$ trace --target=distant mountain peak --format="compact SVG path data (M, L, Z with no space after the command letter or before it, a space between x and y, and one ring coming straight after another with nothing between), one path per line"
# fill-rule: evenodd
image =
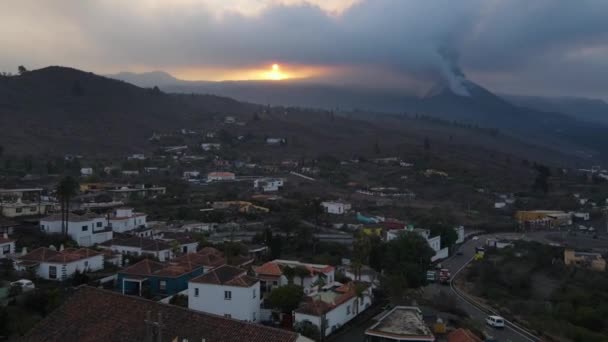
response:
M128 72L123 71L115 74L107 75L105 76L112 78L120 80L137 85L143 87L147 87L177 84L183 82L183 81L164 71L153 71L140 73Z

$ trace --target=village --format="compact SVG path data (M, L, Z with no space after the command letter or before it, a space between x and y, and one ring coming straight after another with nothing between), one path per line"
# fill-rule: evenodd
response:
M6 178L4 183L17 185L0 189L0 247L3 276L0 301L19 308L35 293L63 298L76 287L89 286L85 296L98 296L121 302L121 296L146 298L165 310L175 306L230 319L293 332L301 339L347 341L496 341L501 334L514 335L495 322L484 327L485 317L453 319L441 315L446 311L458 312L455 304L447 309L435 301L452 287L457 271L482 261L487 251L508 249L530 239L561 250L563 267L581 267L597 272L606 272L606 199L598 202L598 193L586 192L585 181L603 181L601 169L575 170L551 181L570 184L578 192L566 193L546 209L536 199L512 193L496 193L479 186L471 192L465 214L441 209L441 201L425 189L432 185L458 183L448 171L416 167L416 162L390 156L367 161L359 158L340 161L326 157L308 160L240 160L232 154L236 147L224 147L226 131L198 133L184 129L176 134L203 140L199 145L162 146L154 155L134 154L104 165L102 161L71 154L47 166L64 170L69 176L33 175ZM289 141L268 137L259 142L264 149L279 150ZM512 325L523 331L524 339L538 341L539 330L529 326ZM223 125L241 125L233 117L226 117ZM385 174L394 175L379 182L369 180ZM167 138L155 133L151 140ZM232 143L248 139L239 135Z

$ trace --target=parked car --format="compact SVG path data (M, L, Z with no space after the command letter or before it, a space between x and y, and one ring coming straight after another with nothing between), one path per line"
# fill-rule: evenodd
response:
M30 291L35 289L35 285L34 284L31 280L25 279L21 279L11 283L11 286L20 286L23 292Z
M463 254L463 252L459 250L456 252L457 257L458 256L462 256Z
M486 318L486 324L487 324L492 327L497 328L503 328L505 327L505 323L504 318L495 315L491 315Z

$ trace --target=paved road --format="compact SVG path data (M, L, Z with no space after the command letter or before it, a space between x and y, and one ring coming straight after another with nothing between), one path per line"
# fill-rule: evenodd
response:
M449 292L456 297L462 309L466 311L473 320L484 326L487 333L502 342L523 342L538 341L538 339L527 337L522 333L518 331L516 327L509 326L504 329L495 329L485 325L485 319L488 314L459 296L451 287ZM478 240L469 240L459 247L463 254L449 259L442 262L442 267L450 269L454 277L459 270L463 269L466 265L473 257L475 253L475 247L484 245L486 237L497 236L495 234L491 235L480 236ZM442 289L447 289L446 285L432 284L427 286L427 290L433 292Z

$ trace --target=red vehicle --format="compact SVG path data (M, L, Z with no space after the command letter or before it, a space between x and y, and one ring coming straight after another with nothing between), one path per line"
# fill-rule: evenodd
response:
M443 268L439 270L439 275L438 279L440 284L449 284L451 278L451 274L449 270L444 268Z

